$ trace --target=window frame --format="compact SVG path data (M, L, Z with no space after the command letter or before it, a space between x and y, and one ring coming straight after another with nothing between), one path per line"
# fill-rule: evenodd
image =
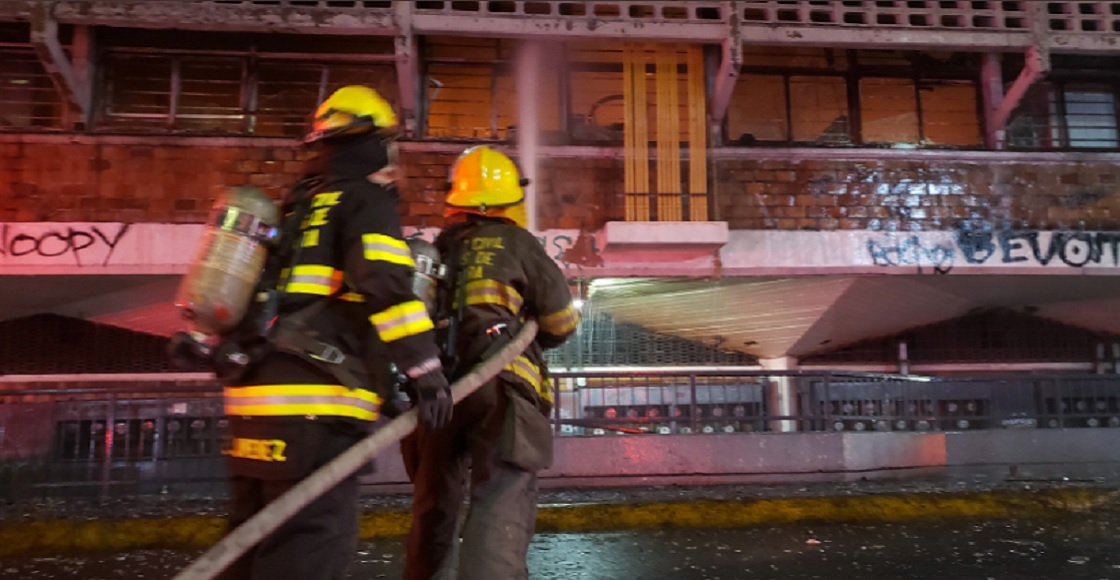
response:
M12 125L0 124L0 132L52 132L69 130L77 119L71 104L60 94L30 41L30 26L16 22L0 22L0 62L28 65L28 70L16 72L14 67L5 70L0 64L0 81L9 81L9 75L21 77L30 99L24 102L10 101L18 105L26 106L26 114L0 117L0 121L9 120ZM14 93L18 90L8 87L8 91Z
M1059 123L1058 132L1060 144L1057 149L1071 151L1114 151L1120 148L1120 81L1107 82L1093 77L1059 76L1050 83L1051 92L1048 96L1054 99L1056 106L1056 117ZM1097 92L1110 95L1112 102L1112 129L1115 133L1113 138L1114 142L1112 146L1077 146L1071 136L1071 129L1068 94L1071 86L1100 89L1092 92Z
M908 142L869 142L864 137L863 111L860 84L862 80L874 78L909 80L913 85L915 113L917 120L917 148L929 149L967 150L984 148L983 138L984 116L980 66L947 65L937 70L929 70L917 64L906 66L863 63L859 57L868 55L869 51L851 49L846 51L846 66L833 68L743 64L739 70L740 77L747 75L782 77L785 96L785 115L786 139L781 141L768 140L752 142L764 146L793 147L866 147L892 148ZM848 142L837 145L824 144L813 141L798 141L793 139L795 115L791 105L791 81L792 77L828 77L844 79L847 97ZM966 82L974 88L979 139L972 145L936 144L926 143L928 129L922 100L923 84L932 81ZM729 135L729 119L725 117L720 129L723 142L728 143L739 138ZM905 51L905 54L923 55L923 51ZM775 46L778 51L785 47Z
M1114 152L1120 150L1120 80L1089 74L1083 74L1072 71L1055 72L1048 78L1032 87L1009 119L1007 129L1010 130L1019 119L1038 119L1037 110L1040 102L1046 106L1045 117L1044 138L1039 139L1040 145L1028 145L1016 144L1009 135L1005 141L1005 148L1010 151L1094 152ZM1074 146L1070 138L1070 122L1066 94L1069 86L1093 87L1101 89L1099 92L1111 94L1113 103L1113 126L1116 133L1116 143L1111 146Z
M121 132L121 126L108 119L112 118L161 118L166 120L160 128L148 128L144 133L159 134L181 134L289 138L297 138L301 135L287 134L263 134L256 132L262 116L260 105L261 67L289 61L319 69L320 79L318 83L316 104L325 99L331 82L330 67L337 66L359 68L363 66L381 66L392 68L393 54L379 55L307 54L219 50L187 50L147 47L114 46L104 48L101 54L96 93L99 97L95 110L92 132L99 133ZM182 93L182 63L184 59L230 59L240 62L241 74L238 92L239 114L232 116L241 118L240 128L237 132L197 130L175 126L178 118L221 119L231 115L184 115L180 112ZM154 114L115 112L110 111L113 77L112 58L118 56L133 58L166 58L171 66L168 82L168 103L166 113ZM396 103L398 94L384 95L390 102ZM308 120L316 105L312 104L306 112Z

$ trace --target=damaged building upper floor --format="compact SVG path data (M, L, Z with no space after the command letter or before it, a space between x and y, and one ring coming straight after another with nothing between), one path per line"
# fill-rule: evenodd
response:
M525 110L518 61L527 43L536 44L548 66L536 72L532 113L543 145L623 146L627 126L648 125L647 140L675 132L674 142L723 147L786 146L1033 150L1120 150L1120 2L934 1L548 2L418 2L294 0L193 2L0 2L0 131L299 137L315 104L338 85L363 84L376 88L398 108L405 138L425 140L514 141Z

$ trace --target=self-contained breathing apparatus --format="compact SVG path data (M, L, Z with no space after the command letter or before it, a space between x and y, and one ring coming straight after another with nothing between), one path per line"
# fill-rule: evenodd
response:
M219 378L231 377L250 363L246 339L251 335L265 336L271 319L275 314L275 301L261 282L282 241L280 213L273 200L256 188L241 187L228 190L216 200L208 218L206 232L192 265L180 284L175 303L182 317L190 323L190 330L174 333L169 351L176 366L188 368L199 362L214 369Z
M235 382L252 365L273 349L297 355L337 378L340 383L351 388L372 388L365 379L367 372L361 360L345 353L336 345L320 340L307 323L342 291L322 298L292 313L277 316L286 269L298 258L301 225L308 214L318 183L307 179L295 187L278 209L264 193L252 188L236 188L216 201L209 220L209 227L194 264L181 283L176 303L183 317L191 323L191 330L176 333L171 340L170 353L177 366L188 367L200 363L212 369L222 382ZM432 248L415 261L423 265L414 276L414 288L418 294L435 296L434 277L440 270L438 253ZM397 383L392 389L399 388L403 375L394 372ZM233 227L243 221L251 227Z

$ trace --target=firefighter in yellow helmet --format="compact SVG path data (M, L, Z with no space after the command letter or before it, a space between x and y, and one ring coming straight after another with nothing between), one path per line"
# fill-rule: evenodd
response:
M457 577L462 580L527 579L526 554L533 532L536 513L537 472L551 463L552 431L548 418L554 402L541 350L560 346L574 331L580 319L563 273L526 227L523 184L514 163L507 156L484 145L466 150L451 168L445 213L446 223L435 244L450 270L437 313L443 331L444 365L453 380L501 348L529 318L537 318L540 328L536 341L495 378L459 404L449 426L441 430L422 426L402 444L405 466L414 484L413 519L406 547L405 580L430 580L457 566L452 557L465 480L470 480L470 511L463 528Z
M307 164L304 177L283 202L280 246L273 254L261 289L276 296L276 319L267 337L267 346L239 377L226 382L224 403L231 435L227 449L232 505L229 523L232 529L368 434L391 385L390 363L406 374L417 397L421 422L432 429L450 421L452 403L432 322L424 304L412 293L413 258L402 236L395 189L391 133L397 122L391 106L373 90L359 85L340 88L318 107L305 142L317 152ZM332 580L344 578L355 551L358 534L358 479L353 473L291 519L225 571L224 579L255 579L291 578Z
M515 164L505 155L486 146L479 146L468 149L457 160L452 168L449 180L449 191L445 203L444 217L451 221L456 221L456 216L471 214L501 218L509 221L522 228L527 228L527 219L522 186L528 183L520 178Z

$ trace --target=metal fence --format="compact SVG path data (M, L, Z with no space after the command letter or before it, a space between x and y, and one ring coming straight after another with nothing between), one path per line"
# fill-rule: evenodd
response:
M224 463L221 453L221 439L225 424L220 391L215 386L168 389L144 388L25 389L0 391L0 492L0 498L61 495L103 496L114 495L156 494L167 490L168 486L205 493L224 489Z
M772 371L695 371L675 375L653 370L637 372L555 373L554 398L558 401L554 421L558 433L574 435L748 433L752 432L895 431L914 432L1017 428L1075 428L1120 427L1120 377L1104 375L1020 376L974 378L943 378L857 373L776 373ZM778 413L777 408L795 409L791 414ZM784 407L779 404L785 396L793 398Z
M679 371L649 369L554 373L554 423L558 436L609 437L784 432L919 432L1004 429L1120 428L1120 377L1105 375L1017 376L994 378L937 378L851 373L810 373L720 369ZM212 387L163 389L108 387L110 388L0 390L0 496L7 499L61 495L97 496L155 494L173 487L177 493L216 493L224 489L224 465L220 449L225 425L219 389ZM774 409L793 409L783 415Z

